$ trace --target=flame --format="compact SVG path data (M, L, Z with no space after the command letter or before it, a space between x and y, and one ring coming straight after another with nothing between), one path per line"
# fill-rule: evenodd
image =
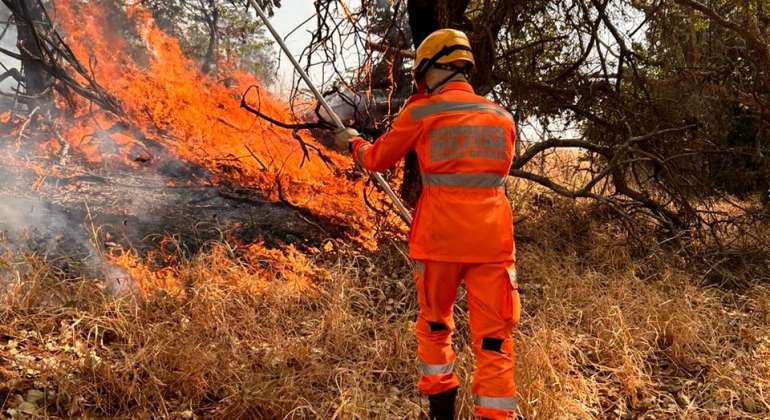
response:
M109 256L111 263L121 267L139 287L140 292L145 293L155 290L162 290L174 294L180 294L184 289L184 285L180 282L177 268L170 266L157 268L153 268L134 253L130 252L122 252L114 251ZM147 260L151 260L154 254L150 253L147 257Z
M66 0L58 4L53 18L65 41L82 63L88 63L94 79L118 101L124 116L96 109L80 97L75 99L76 107L60 126L60 131L72 153L95 169L118 166L140 170L152 170L151 162L179 159L205 167L215 175L210 181L225 181L256 189L269 200L284 200L293 205L308 209L318 218L350 227L350 238L371 250L376 249L374 216L364 201L365 180L348 181L342 173L354 166L351 158L332 151L323 151L333 164L327 165L316 155L303 163L303 150L291 131L272 125L240 108L241 97L248 87L260 84L253 75L224 68L219 72L227 76L226 80L216 80L203 74L195 63L185 58L177 41L156 27L150 14L140 6L126 2L111 3L109 11L103 3ZM123 267L146 285L171 290L180 287L179 273L171 264L161 269L152 269L128 253L112 256L114 262ZM268 250L261 244L250 244L249 255L269 258L277 268L270 274L292 279L304 270L297 267L307 264L291 246L281 252ZM276 118L291 122L291 114L286 101L261 91L259 95L248 98L251 105ZM379 207L385 207L385 196L370 191L366 198ZM59 143L53 139L42 146L48 154L58 153ZM319 143L305 132L298 132L299 139L323 150ZM148 148L148 143L162 145L163 152ZM256 272L248 278L270 277L264 273ZM184 181L170 178L166 184L173 185ZM5 114L0 119L11 118Z
M68 36L66 41L81 61L93 56L98 64L94 69L95 78L111 94L119 98L128 120L145 136L161 143L178 158L204 166L225 179L258 189L270 200L280 200L276 182L280 182L283 198L292 204L308 209L321 218L342 221L355 229L356 239L373 249L371 214L363 200L363 180L352 184L339 174L339 169L353 166L350 158L331 151L324 152L332 161L331 168L315 155L300 168L303 158L302 148L289 130L274 126L240 108L241 95L250 85L259 85L255 77L241 72L230 72L229 87L202 74L193 62L185 58L177 42L156 27L150 14L139 6L125 4L128 20L136 24L135 29L145 46L144 67L122 50L128 49L126 41L116 37L115 31L101 23L109 21L106 11L95 4L67 1L59 10L59 24ZM104 159L95 142L89 141L96 125L100 127L110 126L110 117L103 114L90 121L81 118L79 126L71 126L66 139L94 162ZM258 105L265 113L287 121L292 120L287 104L263 91ZM112 134L112 138L124 158L129 149L144 147L135 137ZM322 148L315 140L306 134L298 133L305 143ZM125 165L140 166L126 158ZM252 151L259 160L251 157ZM85 106L80 112L88 112ZM232 171L234 164L239 170Z
M109 255L111 263L121 267L139 287L139 291L144 294L160 291L173 295L180 295L189 290L212 286L218 289L234 289L260 293L279 284L295 294L311 294L315 293L311 279L321 275L312 265L305 255L291 245L282 250L268 249L260 243L247 245L243 259L237 260L232 258L233 250L228 244L214 244L207 254L185 266L169 265L154 267L150 261L166 259L166 256L150 253L144 258L140 258L135 252L115 250ZM194 279L186 282L185 279Z

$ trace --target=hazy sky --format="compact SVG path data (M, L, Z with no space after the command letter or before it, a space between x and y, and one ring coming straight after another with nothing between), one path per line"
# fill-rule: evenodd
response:
M315 15L314 0L284 0L281 8L275 9L275 15L271 19L271 23L279 34L284 38L302 23ZM304 65L306 58L301 56L302 51L308 44L310 40L310 32L316 28L317 23L314 17L291 34L285 41L297 61ZM280 83L274 90L278 91L290 88L293 67L276 43L275 47L276 52L281 54L280 66L278 72ZM322 82L319 67L314 67L311 71L310 77L319 89ZM354 9L360 6L360 0L344 0L345 4ZM343 63L341 59L338 63Z
M284 38L300 24L315 14L314 0L289 0L283 2L283 7L275 9L275 14L271 21L271 23L279 34ZM316 23L314 18L295 32L285 40L286 44L292 51L296 59L301 62L299 55L310 40L310 36L308 32L314 30ZM283 81L290 80L293 67L283 55L280 61L279 76ZM280 48L276 45L276 51L280 51Z
M295 58L303 65L307 62L307 57L301 56L303 50L310 41L310 34L317 26L315 14L314 0L284 0L282 7L275 9L275 15L269 20L277 32L285 39L290 32L294 31L285 41ZM276 53L281 53L280 65L278 72L278 76L281 81L273 90L277 93L284 89L288 90L291 86L292 75L294 68L276 43L275 47ZM343 48L341 53L345 58L339 57L337 64L341 69L353 62L357 62L354 49ZM321 88L322 79L320 66L311 68L310 77L317 87ZM361 0L343 0L346 6L354 10L361 6ZM303 24L299 29L294 30L297 26ZM327 77L329 68L327 66Z

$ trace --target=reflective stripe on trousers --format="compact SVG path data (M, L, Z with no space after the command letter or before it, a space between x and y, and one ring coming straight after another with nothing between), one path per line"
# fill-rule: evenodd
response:
M449 363L441 365L435 365L427 364L422 362L418 362L418 370L421 375L438 375L449 374L453 372L454 362Z
M465 173L439 174L423 173L421 176L423 185L428 186L462 187L473 188L500 188L504 186L508 175L494 174L477 174Z
M516 402L516 397L486 397L482 396L474 395L474 404L479 407L499 410L510 411L515 411L517 403Z

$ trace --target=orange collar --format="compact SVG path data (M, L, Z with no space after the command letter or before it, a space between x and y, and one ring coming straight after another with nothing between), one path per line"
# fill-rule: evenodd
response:
M457 90L472 93L474 93L472 86L468 83L464 81L451 81L444 85L436 94L444 93L450 91Z

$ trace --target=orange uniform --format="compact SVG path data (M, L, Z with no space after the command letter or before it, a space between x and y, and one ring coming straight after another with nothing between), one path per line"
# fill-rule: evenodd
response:
M442 89L440 94L424 95L410 101L390 130L372 145L362 139L352 141L353 155L357 162L370 171L380 172L393 166L411 150L416 151L423 180L423 192L414 212L409 241L411 259L454 262L494 262L512 260L514 252L511 209L504 190L504 183L511 165L515 138L515 126L511 115L501 107L475 94L469 84L462 82L450 82Z
M468 83L455 81L446 84L439 93L412 97L390 130L372 145L362 139L351 140L353 158L367 170L379 172L392 167L411 150L416 150L424 187L415 211L409 239L410 257L417 261L418 271L416 275L419 310L416 331L418 342L419 389L423 394L436 395L457 387L460 383L452 370L455 357L450 341L454 327L452 311L460 281L465 280L470 314L470 323L477 365L472 386L477 416L490 419L514 419L515 401L513 330L519 319L520 304L515 275L512 211L503 188L511 165L516 134L513 118L505 109L475 94Z

